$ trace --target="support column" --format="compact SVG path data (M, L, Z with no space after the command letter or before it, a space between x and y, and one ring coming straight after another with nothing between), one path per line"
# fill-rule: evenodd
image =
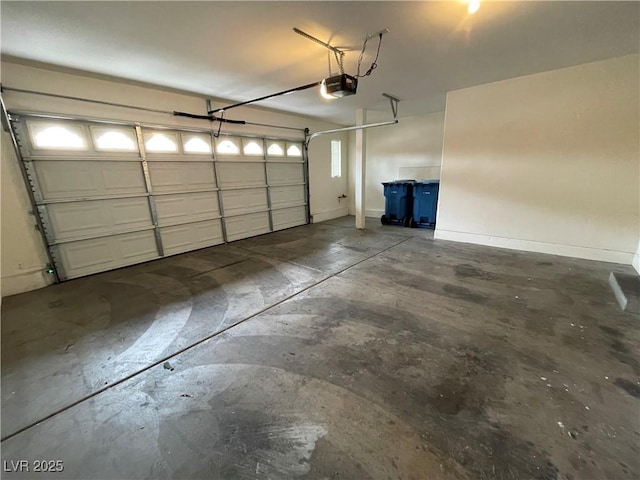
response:
M355 225L357 229L365 229L365 198L366 168L365 162L366 154L366 129L359 129L355 131ZM356 109L356 125L358 126L366 124L366 109Z

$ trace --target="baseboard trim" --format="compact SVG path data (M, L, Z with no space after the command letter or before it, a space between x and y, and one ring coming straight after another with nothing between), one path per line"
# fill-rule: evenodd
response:
M629 265L632 262L634 254L629 252L623 252L585 247L556 244L526 240L515 239L477 234L449 231L436 228L434 235L434 239L476 244L508 249L526 251L593 260Z
M11 275L3 276L1 280L1 296L5 297L46 287L54 282L53 276L44 274L44 266L43 269L27 273L20 273Z
M365 209L365 217L379 218L384 214L384 210L369 209ZM349 215L355 216L355 210L350 208L349 211Z
M637 251L633 257L632 264L633 267L640 276L640 250L638 251Z
M367 210L366 208L365 213L365 217L377 217L379 218L384 214L384 210Z
M333 219L342 217L348 215L348 206L339 208L311 214L313 219L311 223L317 223Z

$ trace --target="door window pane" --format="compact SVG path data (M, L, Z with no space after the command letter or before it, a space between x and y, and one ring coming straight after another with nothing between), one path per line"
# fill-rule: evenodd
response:
M178 152L177 135L174 133L162 132L164 133L157 132L145 134L145 149L149 152Z
M245 139L243 142L243 153L246 155L263 155L262 141L260 141L249 139Z
M228 138L222 140L218 139L216 146L216 151L218 154L229 155L238 155L240 152L238 141L235 139Z
M94 127L92 131L95 146L97 150L131 151L137 151L137 147L135 139L135 134L133 130L127 129L120 129L108 127Z
M290 157L300 157L302 156L302 152L301 147L299 144L288 144L287 149L287 156Z
M40 149L57 149L86 150L88 147L82 126L78 125L47 122L29 122L29 128L31 135L33 146Z
M211 148L210 137L205 135L182 134L184 144L183 145L185 153L198 153L209 154L212 152Z
M268 144L267 151L268 156L280 156L280 157L284 156L284 150L283 143L279 142L270 141Z

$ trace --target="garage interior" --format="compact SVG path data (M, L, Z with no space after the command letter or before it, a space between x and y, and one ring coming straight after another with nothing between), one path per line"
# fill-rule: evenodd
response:
M635 479L640 475L640 113L640 4L636 2L1 2L2 66L1 258L2 320L1 448L3 478L146 479ZM438 179L437 221L434 229L380 224L386 209L382 181ZM357 80L357 91L333 91L330 79L345 74Z

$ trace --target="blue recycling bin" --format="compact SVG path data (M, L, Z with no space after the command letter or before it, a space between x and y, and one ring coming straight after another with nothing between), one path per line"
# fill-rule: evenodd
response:
M416 227L434 228L436 220L437 206L439 187L439 180L426 180L413 183L413 204L411 226Z
M391 182L383 182L385 201L385 213L381 218L381 224L397 224L409 226L412 217L413 201L413 184L414 180L400 180Z

